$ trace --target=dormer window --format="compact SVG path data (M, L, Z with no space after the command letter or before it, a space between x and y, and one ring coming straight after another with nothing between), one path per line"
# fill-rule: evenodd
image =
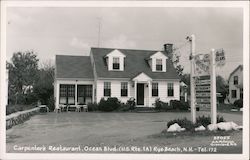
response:
M110 71L124 71L125 57L127 56L121 52L120 51L116 49L109 53L105 56L109 72Z
M152 72L166 72L167 68L166 64L168 57L166 55L159 51L160 52L157 52L152 55L147 59L150 66L152 70Z
M156 59L156 71L162 71L162 59Z
M120 68L120 66L119 57L113 57L113 69L119 70Z

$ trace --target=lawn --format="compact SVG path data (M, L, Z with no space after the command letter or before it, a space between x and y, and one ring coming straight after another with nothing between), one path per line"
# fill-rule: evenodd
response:
M24 152L13 149L18 146L20 147L44 146L48 148L50 146L58 147L59 145L64 146L71 146L69 147L79 146L82 148L81 152L93 153L89 150L87 151L83 149L87 146L96 147L103 147L107 146L111 147L118 146L125 148L122 152L128 152L137 153L136 151L126 150L126 147L136 147L141 148L150 146L151 147L157 146L158 147L202 147L209 147L214 137L220 135L220 133L208 135L196 135L190 134L179 136L175 136L167 137L160 134L166 127L167 122L176 118L183 118L185 117L190 118L190 112L170 113L165 112L151 113L98 113L84 112L80 113L72 112L67 113L59 113L61 114L52 113L36 115L24 123L7 130L7 147L6 145L7 152ZM237 153L241 152L242 136L242 131L235 131L221 134L224 136L231 136L231 140L238 144L236 147L222 147L218 152L223 153L227 153L227 149ZM233 121L242 126L242 114L219 113L219 115L224 117L228 121ZM197 115L208 114L207 112L197 112ZM100 152L100 150L95 150L92 152ZM44 152L51 152L49 149ZM40 152L38 151L27 151L30 152ZM168 152L172 154L176 152Z

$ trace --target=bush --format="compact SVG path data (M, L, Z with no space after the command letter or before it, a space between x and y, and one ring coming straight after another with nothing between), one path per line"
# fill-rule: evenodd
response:
M121 111L124 112L129 111L131 107L127 104L121 103L119 107L118 106L117 111Z
M161 110L166 111L174 109L173 108L172 106L168 105L169 104L161 101L160 100L158 97L155 101L155 109L157 110Z
M182 119L178 119L172 120L167 123L167 126L168 128L175 123L176 123L183 128L184 128L188 131L190 131L194 130L195 126L191 121L186 118Z
M210 123L211 125L211 117L210 116L206 116L202 115L204 116L200 116L196 118L196 127L203 125L205 127L207 127ZM225 119L221 116L218 115L217 118L217 123L224 122L225 122Z
M7 105L6 108L6 115L8 115L12 113L14 113L20 111L28 110L36 107L36 105Z
M238 108L242 108L243 106L243 99L239 99L234 102L234 106Z
M183 102L176 100L171 100L170 103L170 107L171 105L173 109L176 110L188 110L189 106L187 102Z
M129 106L129 110L131 110L135 109L135 103L136 105L135 100L135 98L131 97L126 103L127 106Z
M51 97L50 95L50 98L48 100L48 107L50 111L54 111L55 107L55 102L53 94Z
M119 100L115 97L111 97L106 100L103 98L101 99L98 105L98 108L100 111L109 112L116 110L120 105L120 104Z
M97 103L89 103L87 104L88 110L89 112L96 111L98 110L98 106Z
M202 115L204 116L200 116L196 118L196 123L194 124L189 120L187 118L181 119L176 119L172 120L167 123L167 127L169 127L175 123L176 123L181 126L181 127L186 129L188 131L194 131L195 128L200 126L202 125L206 128L210 123L211 125L211 120L210 116L206 116ZM217 123L221 122L225 122L225 119L221 116L222 117L218 116L217 117Z

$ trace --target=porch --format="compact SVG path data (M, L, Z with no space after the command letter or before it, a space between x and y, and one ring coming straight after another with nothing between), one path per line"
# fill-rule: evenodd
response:
M85 83L77 82L77 81L74 83L69 83L71 82L65 83L57 83L56 92L56 98L55 111L59 111L59 112L63 111L67 111L71 110L80 112L81 111L87 111L87 105L88 103L92 103L94 99L94 85L90 83Z

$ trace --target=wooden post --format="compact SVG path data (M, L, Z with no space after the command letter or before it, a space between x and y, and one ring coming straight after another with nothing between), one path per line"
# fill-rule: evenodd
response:
M210 84L211 88L211 124L216 124L217 122L217 105L216 88L216 75L215 66L216 68L215 59L215 51L213 48L211 51L210 68L211 74L210 72L211 78Z
M193 35L192 34L190 39L189 39L191 42L191 52L190 56L191 60L190 77L190 81L191 97L191 102L190 106L191 110L191 119L193 123L196 123L196 108L195 101L196 103L195 96L195 88L194 73L194 58L193 58L195 54L195 36Z

